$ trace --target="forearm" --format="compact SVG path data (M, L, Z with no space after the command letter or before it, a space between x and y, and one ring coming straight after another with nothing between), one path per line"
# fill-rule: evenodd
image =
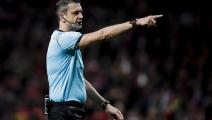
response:
M124 23L118 24L106 27L94 32L90 33L84 35L81 40L79 46L81 48L85 47L91 44L97 43L102 41L109 40L109 39L114 37L122 33L123 33L131 28L132 28L132 24L128 23L130 22L126 22Z
M96 90L86 79L86 87L88 98L94 102L95 103L99 105L100 107L101 105L105 100Z
M107 40L116 36L130 29L131 27L132 29L132 25L128 22L124 22L126 23L123 23L111 26L106 27L97 31L96 30L96 34L99 34L100 38L101 39L96 40L98 41Z

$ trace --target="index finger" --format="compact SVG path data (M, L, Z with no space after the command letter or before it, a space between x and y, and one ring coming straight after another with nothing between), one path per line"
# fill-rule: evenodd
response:
M163 16L162 14L160 15L152 15L153 18L156 19L154 18L159 18Z

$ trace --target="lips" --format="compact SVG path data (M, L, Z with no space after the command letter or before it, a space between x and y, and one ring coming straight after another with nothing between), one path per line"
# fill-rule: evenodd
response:
M79 25L82 25L82 21L80 21L76 23Z

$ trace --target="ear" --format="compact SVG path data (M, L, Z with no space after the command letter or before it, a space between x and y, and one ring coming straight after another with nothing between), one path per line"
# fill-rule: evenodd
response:
M59 20L63 21L64 22L65 22L64 18L64 14L62 13L58 13L58 16Z

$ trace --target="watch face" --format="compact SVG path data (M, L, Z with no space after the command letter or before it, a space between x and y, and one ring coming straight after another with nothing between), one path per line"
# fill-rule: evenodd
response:
M106 109L106 105L110 104L110 102L108 101L104 101L101 106L104 111Z
M136 19L132 19L128 22L134 26L136 25L137 20Z

